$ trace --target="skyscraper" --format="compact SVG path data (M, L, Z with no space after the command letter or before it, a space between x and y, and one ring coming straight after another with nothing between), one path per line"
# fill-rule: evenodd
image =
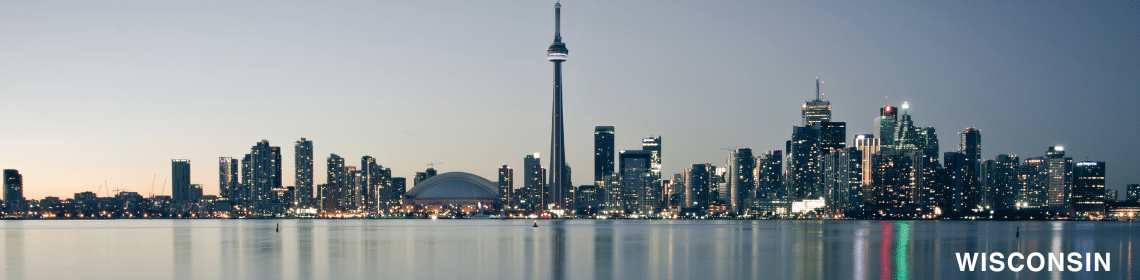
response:
M251 147L250 160L251 158L250 199L254 202L269 202L274 196L271 192L272 189L281 188L281 156L279 147L271 146L267 140L263 140Z
M899 212L908 213L916 211L917 207L911 207L915 202L914 175L914 154L892 150L880 152L873 157L872 164L869 168L873 169L870 196L864 199L869 202L869 206L873 206L882 212L899 214Z
M802 126L808 127L824 122L829 122L831 119L831 106L829 101L825 101L821 99L820 86L821 82L817 76L816 81L816 94L815 99L805 102L802 107Z
M1054 146L1049 148L1046 155L1047 180L1048 198L1046 207L1057 209L1065 208L1071 206L1072 177L1073 163L1072 158L1064 157L1065 153L1062 146Z
M22 176L16 169L5 169L3 173L4 179L4 199L5 207L9 212L18 211L26 200L23 194Z
M880 117L875 119L874 130L874 135L876 139L879 139L880 145L880 150L889 150L894 149L896 126L898 120L897 113L897 107L886 105L880 109Z
M820 151L821 155L825 155L831 153L832 151L844 149L846 145L845 139L846 135L846 122L837 122L825 121L819 123L820 137Z
M295 206L304 207L312 207L313 191L313 152L312 141L302 138L295 143L295 189L296 193L295 198Z
M219 157L219 195L223 198L233 201L237 199L237 192L240 184L238 175L239 163L238 161L231 157Z
M999 154L993 161L986 173L988 174L986 179L987 191L986 196L987 206L994 210L1015 209L1017 200L1017 193L1019 189L1018 168L1020 163L1018 155L1006 154Z
M1017 195L1018 199L1014 206L1021 208L1039 208L1047 206L1049 190L1048 185L1048 170L1045 158L1041 157L1035 157L1033 158L1028 158L1019 166L1018 173L1018 179L1020 187Z
M191 191L190 176L190 160L184 159L174 159L172 162L172 199L178 203L189 203L194 202Z
M751 202L754 192L754 187L756 183L754 175L755 161L750 148L739 148L731 152L727 161L727 165L729 169L728 182L730 195L729 212L740 213L747 209Z
M522 198L519 202L521 207L525 202L525 206L529 207L533 210L544 209L543 200L544 202L545 176L545 169L542 167L539 152L532 155L527 155L524 159L524 185L523 190L520 194Z
M981 159L981 142L980 131L972 127L961 133L961 140L959 146L959 152L965 156L961 171L963 187L962 191L955 193L961 195L960 199L956 201L955 211L970 211L978 209L982 194L978 178Z
M1077 216L1084 217L1103 217L1105 214L1105 162L1095 161L1076 162L1073 172L1072 203L1073 209Z
M873 155L878 154L880 147L880 141L871 134L859 134L855 136L855 147L862 152L862 166L864 166L862 174L862 184L869 187L872 183L872 176L873 170L871 167ZM865 194L864 197L871 197Z
M787 174L786 183L791 200L818 199L822 197L819 178L819 130L809 127L793 127L792 139L787 142L786 149L788 153L786 157Z
M627 150L619 152L619 157L620 173L625 210L629 212L648 214L654 212L658 200L657 193L653 187L652 174L652 152L645 150Z
M712 204L713 199L710 192L710 186L708 164L693 164L691 169L686 170L685 189L685 206L681 208L705 208Z
M662 151L662 136L657 136L642 139L642 150L651 152L650 169L650 191L657 192L653 197L657 199L662 199L663 195L661 192L664 188L661 175L662 169L662 160L663 156ZM662 206L660 205L655 205L654 207Z
M368 210L376 210L380 201L380 197L379 193L382 189L382 182L379 169L383 168L376 163L376 159L370 156L363 156L361 160L360 172L361 178L361 183L362 187L359 194L362 205L358 205Z
M782 150L775 150L767 151L756 159L757 171L756 179L757 183L755 197L765 202L782 198L787 194L783 188L783 155Z
M403 177L391 177L390 182L391 193L393 194L392 201L393 204L400 204L399 200L403 197L407 190L406 185L407 179Z
M573 205L565 205L566 197L572 187L568 183L569 179L565 175L566 168L563 126L562 87L562 63L567 60L568 50L561 40L560 31L560 3L555 3L555 36L554 41L548 48L548 60L554 63L554 96L552 118L552 131L550 163L550 199L545 200L553 203L552 208L557 209L568 209Z
M320 191L322 196L321 205L321 210L328 212L340 210L340 205L342 189L345 185L346 172L343 158L335 154L331 154L327 160L327 176L326 183Z
M512 204L513 186L513 169L507 165L503 165L498 171L498 180L499 192L498 203L500 209L511 209L514 205Z
M238 188L234 197L240 205L247 205L251 200L251 196L252 194L251 189L253 182L252 178L253 170L253 159L252 154L245 154L241 162L241 183Z
M854 147L835 150L829 154L824 156L821 162L822 180L824 187L825 201L830 212L838 217L847 216L861 216L864 203L862 195L862 181L863 171L862 164L863 160L862 151Z
M615 128L612 126L595 126L594 137L595 146L594 165L594 181L598 182L603 180L605 176L614 173Z

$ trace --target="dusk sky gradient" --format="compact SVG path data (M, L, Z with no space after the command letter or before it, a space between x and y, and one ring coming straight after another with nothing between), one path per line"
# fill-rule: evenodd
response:
M170 159L192 160L192 183L204 184L206 194L218 194L218 156L242 157L262 138L282 148L284 186L293 185L293 143L303 137L314 141L315 182L326 182L326 158L334 152L356 167L362 155L373 156L396 176L410 178L433 161L440 172L466 171L495 181L497 167L506 164L520 169L525 154L549 154L553 67L544 54L554 35L553 1L0 1L0 168L20 170L29 200L95 190L106 181L112 189L170 195ZM615 125L617 150L639 149L642 137L663 136L663 171L669 177L696 162L723 166L730 152L720 148L752 147L754 153L783 148L793 126L800 124L800 105L814 96L816 76L825 81L822 90L833 107L833 120L848 122L848 144L856 133L872 133L879 106L909 102L915 125L936 127L942 152L957 150L958 133L971 126L981 130L983 159L1010 152L1024 158L1043 156L1049 146L1063 145L1069 158L1106 161L1108 189L1122 190L1126 184L1140 183L1140 3L1133 1L566 1L562 10L562 37L570 52L563 69L566 151L574 186L593 183L593 126Z

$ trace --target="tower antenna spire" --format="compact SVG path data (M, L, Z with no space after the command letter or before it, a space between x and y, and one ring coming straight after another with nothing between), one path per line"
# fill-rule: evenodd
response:
M820 95L820 82L819 77L816 77L816 100L821 100Z
M561 42L560 31L560 0L556 0L556 6L555 4L556 12L555 34L555 42Z

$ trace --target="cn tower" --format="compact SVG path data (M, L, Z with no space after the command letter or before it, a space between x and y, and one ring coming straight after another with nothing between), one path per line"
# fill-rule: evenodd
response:
M561 41L560 30L560 3L556 2L555 7L555 34L554 41L547 50L548 55L547 59L554 63L554 81L552 123L552 131L550 161L550 171L547 200L545 204L550 205L552 209L567 209L569 189L566 176L562 100L562 76L561 72L562 64L567 59L568 49Z

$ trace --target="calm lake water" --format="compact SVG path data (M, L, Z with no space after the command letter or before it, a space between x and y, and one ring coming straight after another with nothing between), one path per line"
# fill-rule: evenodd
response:
M25 220L0 220L4 258L1 279L348 279L369 278L392 279L873 279L1140 279L1140 260L1133 258L1133 250L1140 250L1140 223L1110 222L812 221L690 221L590 220L538 221L540 227L532 228L529 220ZM1111 272L1079 272L960 272L954 252L1056 252L1111 253Z

